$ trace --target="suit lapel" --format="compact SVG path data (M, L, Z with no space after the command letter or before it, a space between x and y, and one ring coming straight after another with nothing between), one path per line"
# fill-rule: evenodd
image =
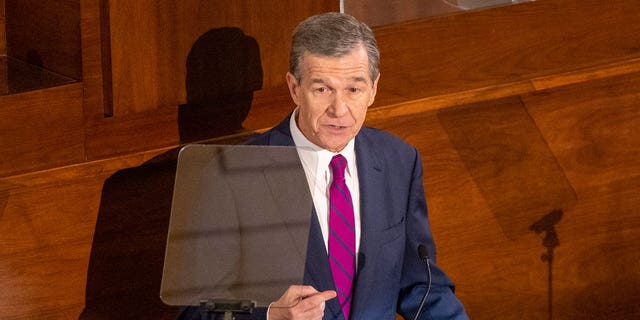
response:
M290 120L291 115L290 115L278 125L272 129L268 144L276 146L295 146L291 133L289 126Z
M306 256L308 237L310 226L310 214L313 208L313 202L307 186L305 173L301 165L297 154L294 149L288 150L283 150L287 147L279 147L276 149L266 149L263 153L270 161L271 165L264 167L262 173L270 191L271 199L276 207L276 213L280 223L286 227L291 244L295 249L297 256L301 258L300 272L299 276L301 281L303 275Z
M361 229L358 270L356 279L352 309L353 319L358 319L365 310L370 294L378 294L371 289L371 285L381 279L375 279L376 254L377 240L377 230L384 223L379 219L383 216L384 206L383 171L368 135L363 129L357 136L355 142L355 149L360 190L360 207Z

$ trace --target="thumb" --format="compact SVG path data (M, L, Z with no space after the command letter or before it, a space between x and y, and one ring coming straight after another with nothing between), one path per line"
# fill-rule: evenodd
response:
M296 297L294 298L304 298L313 295L317 294L318 292L314 287L310 286L292 286L291 289L293 289L291 293Z

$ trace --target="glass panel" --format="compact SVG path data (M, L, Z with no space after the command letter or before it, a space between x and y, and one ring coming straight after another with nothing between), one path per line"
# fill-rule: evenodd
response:
M535 1L533 0L388 0L384 1L356 0L341 0L341 7L344 12L350 14L372 27L406 21L421 18L446 14L495 6L508 5L517 3Z
M312 202L303 168L294 147L190 145L183 148L179 154L161 291L161 299L168 305L199 305L202 301L225 300L252 300L259 306L266 306L279 298L290 285L302 284L306 257L307 241L312 213Z
M32 90L47 88L76 82L76 80L69 78L53 72L8 56L0 56L0 95L4 95L15 94Z

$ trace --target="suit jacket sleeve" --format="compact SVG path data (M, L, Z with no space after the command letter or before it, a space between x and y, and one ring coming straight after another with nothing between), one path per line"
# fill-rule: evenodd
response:
M397 308L399 313L406 319L413 319L418 309L422 299L427 289L429 277L426 266L419 257L417 248L419 244L427 245L430 261L431 285L427 301L421 312L420 319L468 319L464 307L454 294L455 287L453 283L447 276L435 263L435 246L429 225L426 202L424 194L422 164L419 153L415 150L415 159L412 176L409 197L409 201L406 218L406 240L401 287Z

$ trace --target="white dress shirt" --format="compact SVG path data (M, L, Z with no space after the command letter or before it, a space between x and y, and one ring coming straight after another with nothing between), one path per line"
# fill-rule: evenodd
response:
M328 210L329 206L329 189L332 178L332 174L329 164L334 155L338 154L324 149L310 142L302 133L299 129L295 120L298 110L296 109L291 117L290 124L290 130L300 158L303 166L325 243L325 248L328 253L329 214ZM355 225L356 245L356 261L360 242L360 200L358 176L354 146L354 139L351 139L345 148L340 152L346 159L348 163L345 174L345 181L350 192L353 201Z

